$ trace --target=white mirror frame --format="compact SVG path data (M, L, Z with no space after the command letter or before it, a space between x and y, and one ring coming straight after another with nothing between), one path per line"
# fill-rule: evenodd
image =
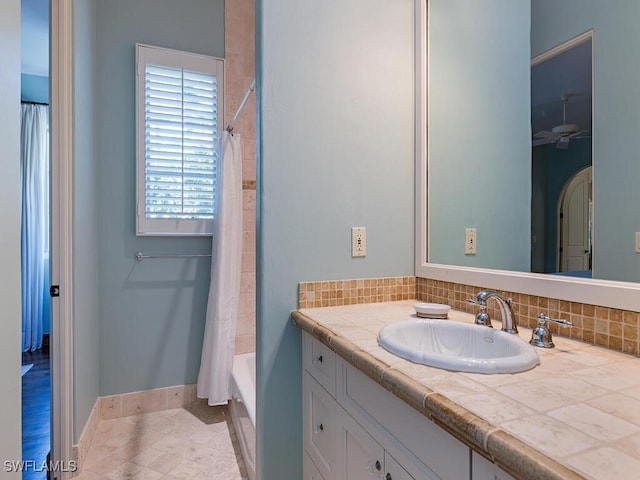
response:
M415 273L417 277L513 292L640 312L640 284L636 283L604 280L560 277L551 275L428 263L428 221L426 213L428 209L428 144L427 140L428 120L428 56L427 33L428 29L427 8L428 0L415 0L415 70L416 74L415 87L416 110L415 115L415 202Z

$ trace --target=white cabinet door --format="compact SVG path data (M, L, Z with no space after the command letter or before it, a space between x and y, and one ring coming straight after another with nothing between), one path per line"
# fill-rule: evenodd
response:
M382 478L384 466L384 450L359 424L348 415L344 413L342 425L342 437L344 456L344 475L345 480L369 480L374 479L378 480Z
M309 455L320 473L328 480L340 480L339 472L340 468L339 446L341 430L339 416L340 408L332 397L313 378L310 374L305 372L303 378L303 441L304 449Z
M493 463L475 452L472 452L472 473L471 480L515 480L515 478L510 475Z

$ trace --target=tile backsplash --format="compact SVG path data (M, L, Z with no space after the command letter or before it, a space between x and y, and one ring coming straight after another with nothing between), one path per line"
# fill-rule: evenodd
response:
M416 299L416 277L410 277L393 277L309 282L300 282L299 287L299 308L308 308L371 303Z
M640 313L636 312L511 292L501 291L504 295L513 299L512 307L520 325L532 328L537 324L537 315L542 312L553 318L567 319L573 323L573 327L569 328L553 324L548 325L553 334L568 337L637 356L640 355ZM312 282L300 282L299 287L299 308L310 308L416 299L422 301L449 304L455 309L471 312L477 311L477 307L466 300L473 297L483 288L473 286L422 278L408 277L386 277L382 278L356 279ZM489 300L488 311L493 319L499 319L500 315L496 303Z
M634 355L639 355L639 338L638 334L640 314L636 312L550 298L540 297L512 292L501 291L502 294L513 299L512 307L520 325L532 328L537 325L537 315L542 312L553 318L567 319L574 324L570 329L552 323L549 327L553 334L572 338ZM478 307L467 302L467 298L474 298L481 288L472 286L421 278L416 279L416 298L420 300L448 304L453 308L470 312L476 312ZM495 302L489 301L488 310L493 319L499 319L500 315Z

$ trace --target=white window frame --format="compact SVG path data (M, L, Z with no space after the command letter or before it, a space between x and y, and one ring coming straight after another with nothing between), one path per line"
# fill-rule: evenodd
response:
M146 213L145 150L145 69L147 65L152 65L171 68L179 68L193 72L215 75L217 84L217 125L216 140L224 129L224 60L220 58L136 43L136 236L196 236L212 234L212 219L156 218L147 218Z

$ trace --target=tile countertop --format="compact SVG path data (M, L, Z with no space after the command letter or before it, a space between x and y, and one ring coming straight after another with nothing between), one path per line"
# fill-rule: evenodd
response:
M490 375L453 372L412 363L389 353L377 344L377 332L387 323L414 318L413 301L394 302L305 309L291 313L293 322L327 345L350 363L473 448L520 478L543 479L563 479L634 480L640 478L640 359L635 357L558 336L554 337L555 349L537 349L541 364L528 372ZM451 310L450 320L473 322L473 314ZM521 339L528 341L532 331L519 326Z

